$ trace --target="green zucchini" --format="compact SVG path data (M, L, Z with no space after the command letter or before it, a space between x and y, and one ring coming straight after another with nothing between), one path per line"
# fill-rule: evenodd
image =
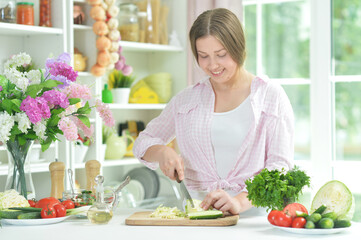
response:
M26 212L41 212L42 208L28 207L13 207L8 209L14 210L18 210Z
M18 217L16 218L21 219L37 219L41 218L41 213L39 212L28 212L18 215Z
M1 210L0 213L0 218L9 219L17 219L17 217L21 214L25 212L18 210L11 210L5 209L7 210Z
M351 226L351 222L348 220L335 220L334 223L334 228L340 228L349 227Z
M209 210L205 211L191 212L187 214L190 220L191 219L213 219L218 218L223 216L223 215L222 211L216 210Z

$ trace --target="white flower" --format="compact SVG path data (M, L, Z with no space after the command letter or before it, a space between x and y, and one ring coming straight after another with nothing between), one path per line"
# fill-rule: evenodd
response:
M26 74L27 73L22 73L17 70L17 67L24 65L30 64L31 62L31 58L28 54L24 53L20 53L20 54L15 55L10 59L5 62L4 67L4 74L6 77L8 79L20 89L25 92L29 83L29 79L27 79Z
M39 84L41 81L41 72L38 70L32 70L28 72L27 71L26 75L29 80L30 80L30 84Z
M9 140L10 132L12 128L14 125L14 117L12 116L6 112L0 112L0 127L1 125L0 132L0 141L4 143L5 143Z
M31 122L27 116L26 113L22 112L23 113L16 113L14 118L17 123L18 121L18 126L19 130L21 130L24 134L28 133L28 130L26 129L29 129L31 125Z
M29 55L25 53L20 53L18 54L13 56L8 60L5 63L5 68L15 68L22 65L27 65L31 63L31 59L30 55Z
M44 140L46 140L45 134L46 128L46 122L43 118L41 121L36 124L35 123L33 129L38 137Z

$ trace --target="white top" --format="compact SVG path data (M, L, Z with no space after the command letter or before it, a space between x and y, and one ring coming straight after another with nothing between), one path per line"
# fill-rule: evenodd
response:
M213 113L213 117L211 129L211 138L215 156L217 171L220 178L223 179L227 178L228 174L234 166L237 160L238 152L251 126L252 121L254 120L250 99L248 96L238 107L232 110L227 112L217 113Z

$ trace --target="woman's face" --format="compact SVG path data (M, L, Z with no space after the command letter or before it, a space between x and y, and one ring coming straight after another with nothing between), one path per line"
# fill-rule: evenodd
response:
M198 61L199 65L206 74L209 75L212 80L217 83L225 83L230 80L235 81L237 76L238 70L239 69L237 63L233 60L231 56L220 42L213 36L209 35L210 36L203 37L196 40L196 47L198 55Z

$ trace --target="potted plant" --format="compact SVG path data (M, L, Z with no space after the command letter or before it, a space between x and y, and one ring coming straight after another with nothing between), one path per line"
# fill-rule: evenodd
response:
M109 74L108 81L109 89L112 89L113 97L113 101L114 103L127 104L129 101L130 88L133 83L135 79L135 77L130 74L128 75L123 74L123 72L119 70L114 70Z

